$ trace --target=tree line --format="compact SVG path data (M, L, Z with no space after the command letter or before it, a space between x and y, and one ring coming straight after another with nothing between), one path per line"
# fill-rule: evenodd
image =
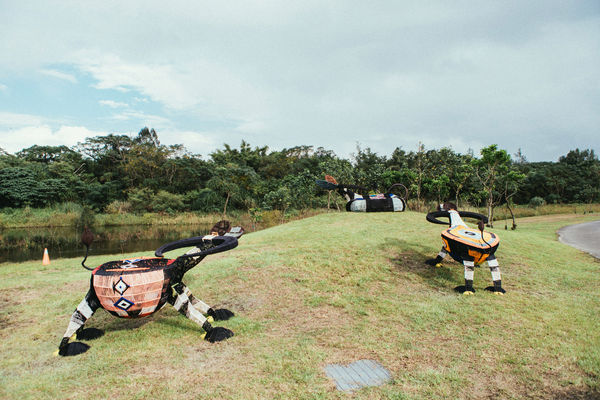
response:
M207 159L187 151L184 145L162 145L154 129L143 128L136 136L110 134L89 138L75 146L31 146L12 155L0 148L0 208L45 207L64 202L73 202L89 207L98 212L176 212L180 211L225 212L234 209L255 212L268 209L288 210L327 207L331 194L317 187L314 182L328 174L334 176L338 182L359 185L376 192L385 192L393 183L401 183L408 188L410 208L424 210L435 202L452 200L463 206L487 207L489 217L499 204L558 203L590 203L600 201L600 162L592 149L571 150L556 162L530 162L519 152L512 157L504 150L493 144L482 149L476 156L473 151L460 154L447 147L427 150L421 143L416 151L406 151L398 147L388 157L359 146L350 159L339 158L333 151L311 146L299 146L271 152L267 146L253 147L243 140L238 149L227 145L209 154Z

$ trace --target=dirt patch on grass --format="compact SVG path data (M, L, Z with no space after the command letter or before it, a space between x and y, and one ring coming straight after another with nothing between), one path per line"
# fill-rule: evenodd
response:
M194 369L199 368L207 371L212 370L217 370L221 369L225 366L232 366L240 363L244 356L241 353L240 347L231 342L216 343L212 344L206 342L206 345L200 346L197 345L185 347L186 360L194 366Z
M32 292L27 293L22 290L15 291L9 290L0 290L0 338L7 338L13 335L17 332L21 332L30 329L30 327L38 325L38 321L32 318L28 318L21 310L25 307L24 304L33 302L36 296Z
M432 267L428 265L424 262L425 260L421 254L413 251L404 251L391 258L392 263L396 266L397 269L401 271L412 272L420 274L427 273L431 273Z
M10 307L16 307L30 302L35 299L39 298L39 294L35 293L27 288L23 287L18 287L14 289L0 289L0 309L2 310L6 309Z
M548 398L554 400L562 400L566 399L573 400L600 400L600 391L597 389L586 387L570 387L563 390L559 390L554 392L548 393Z
M263 307L264 303L264 299L259 296L251 294L243 295L243 293L238 293L233 297L228 298L220 302L216 303L211 306L214 308L225 308L230 310L236 313L243 314L259 308Z

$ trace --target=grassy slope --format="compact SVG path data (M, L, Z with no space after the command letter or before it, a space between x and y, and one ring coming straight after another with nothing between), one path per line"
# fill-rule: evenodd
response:
M355 391L353 398L582 398L600 396L600 304L598 296L600 262L556 241L556 229L567 224L591 220L595 217L540 217L519 221L518 231L495 230L502 237L498 254L507 295L497 296L481 290L491 282L488 268L477 269L475 277L476 296L460 296L451 289L464 281L462 267L453 261L435 270L422 262L439 251L441 226L426 223L423 214L409 212L394 214L329 213L246 235L235 250L208 258L185 276L189 287L200 298L213 305L232 309L238 316L220 324L234 330L237 335L224 343L210 344L200 339L198 327L169 307L148 318L137 320L116 319L100 309L87 324L107 330L105 336L89 343L93 347L84 355L68 358L53 357L71 313L87 290L90 274L79 267L80 259L53 260L46 268L39 263L0 264L0 398L169 398L175 396L193 398L346 398L325 375L322 368L329 363L345 364L365 358L378 360L392 372L394 383ZM92 266L121 256L91 257Z

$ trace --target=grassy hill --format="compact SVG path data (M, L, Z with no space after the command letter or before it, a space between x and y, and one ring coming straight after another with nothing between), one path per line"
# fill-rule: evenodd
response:
M482 289L492 283L487 266L475 270L475 296L461 296L452 289L463 282L463 266L448 260L441 269L427 266L424 261L439 252L441 226L426 223L423 213L371 214L337 213L319 215L243 236L237 249L209 257L186 275L185 281L195 295L213 306L230 308L237 316L218 324L232 329L236 336L223 343L211 344L200 339L201 329L168 306L147 319L129 320L117 319L100 309L85 325L105 329L106 335L88 343L93 347L81 356L65 358L52 356L74 310L89 286L89 273L80 267L80 259L54 259L48 267L38 262L0 264L0 398L97 398L292 399L533 398L600 398L600 261L556 241L556 230L564 225L598 219L591 216L556 216L521 219L517 231L494 229L501 237L498 257L507 294L499 297ZM322 369L329 363L347 364L360 359L375 359L387 368L394 377L393 383L359 390L350 395L338 391ZM96 265L125 255L92 257L88 265Z

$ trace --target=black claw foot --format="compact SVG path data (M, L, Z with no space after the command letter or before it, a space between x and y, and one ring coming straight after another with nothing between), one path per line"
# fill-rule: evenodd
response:
M506 293L506 290L501 287L489 286L484 289L487 291L488 291L492 292L496 294L502 294Z
M462 285L454 288L455 291L462 294L468 295L473 294L475 293L475 289L472 287L468 287L464 285Z
M215 309L210 308L207 313L210 317L211 315L215 321L218 321L227 320L234 316L233 312L227 309L219 309L213 310Z
M76 337L79 340L93 340L98 338L104 335L104 331L100 329L94 328L87 328L83 329L77 330Z
M230 330L226 328L222 327L213 327L211 330L206 333L205 340L206 340L212 343L222 341L234 336L234 333Z
M91 347L85 343L79 342L71 342L64 345L59 348L58 354L62 356L73 356L81 354L87 351Z

